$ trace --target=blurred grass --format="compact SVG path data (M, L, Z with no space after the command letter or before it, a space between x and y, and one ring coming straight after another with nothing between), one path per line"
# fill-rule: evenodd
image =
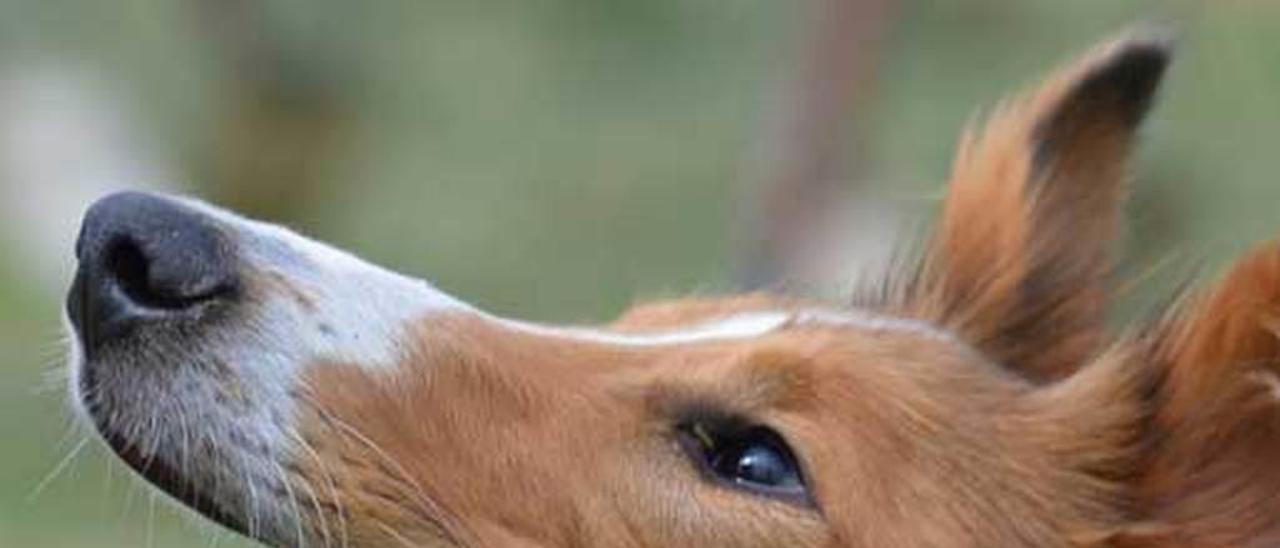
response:
M497 312L552 321L602 321L637 297L724 288L744 166L784 79L791 75L798 15L784 3L761 0L582 0L358 3L268 1L271 24L289 49L322 59L355 114L357 130L339 156L325 159L332 179L316 209L298 221L299 228L403 271L427 276L444 288ZM1185 21L1186 42L1140 154L1132 246L1146 263L1179 249L1209 265L1219 264L1246 244L1280 230L1273 159L1280 136L1280 8L1265 2L982 1L906 2L890 34L863 132L870 139L861 172L869 185L923 212L933 207L959 129L975 110L1130 22L1158 17ZM150 497L93 443L34 499L31 491L77 441L56 382L47 381L45 365L58 362L58 296L4 253L0 255L0 537L0 547L198 546L218 537L185 525L162 502L152 516ZM0 62L58 61L93 67L128 92L154 147L182 167L202 155L222 97L225 74L193 32L194 14L177 2L138 0L115 2L12 0L0 6ZM1138 304L1154 299L1150 291L1131 297Z

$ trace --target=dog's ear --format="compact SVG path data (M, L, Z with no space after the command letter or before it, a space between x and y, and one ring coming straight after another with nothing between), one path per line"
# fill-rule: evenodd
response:
M980 131L968 131L960 143L940 221L912 290L911 304L962 335L994 359L1035 379L1060 378L1081 364L1095 349L1102 328L1111 249L1117 233L1131 150L1137 127L1149 108L1171 53L1171 42L1163 36L1134 34L1107 44L1053 76L1035 91L999 107Z
M1134 546L1280 546L1280 242L1262 247L1237 263L1214 288L1186 303L1154 332L1150 361L1163 376L1152 402L1155 408L1145 462L1137 488L1138 508L1150 524L1131 533Z

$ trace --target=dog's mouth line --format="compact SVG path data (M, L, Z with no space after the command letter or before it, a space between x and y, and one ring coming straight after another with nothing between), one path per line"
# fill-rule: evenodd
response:
M103 432L103 437L116 454L123 462L153 485L176 499L183 504L210 519L241 534L248 534L242 520L228 512L199 488L195 483L187 479L172 466L155 457L144 455L138 446L118 435Z
M104 415L98 403L86 398L83 404L97 432L121 461L151 484L184 505L211 520L245 536L250 534L241 518L226 510L198 485L172 465L155 455L145 451L137 443L112 429L103 419ZM81 382L86 393L93 393L91 389L97 384L90 368L85 368Z

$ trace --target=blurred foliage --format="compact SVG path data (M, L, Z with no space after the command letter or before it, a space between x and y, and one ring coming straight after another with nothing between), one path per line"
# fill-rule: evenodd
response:
M795 4L765 0L492 0L484 2L273 0L259 4L261 26L284 55L280 78L322 82L343 117L342 134L315 161L315 186L296 198L306 204L288 216L298 228L403 271L427 275L443 288L497 312L553 321L602 321L636 297L722 289L729 261L731 219L743 200L739 180L785 80L792 76L801 19ZM1272 162L1280 133L1280 6L1260 1L1198 3L1100 0L975 0L967 2L904 1L892 27L862 128L861 183L922 213L935 206L956 134L976 109L1130 22L1159 18L1183 22L1186 43L1140 155L1132 245L1144 265L1174 252L1215 266L1245 245L1280 230ZM0 262L0 546L75 547L237 545L240 541L179 524L178 512L156 503L92 442L37 495L33 491L85 434L72 426L59 382L45 379L60 361L58 299L5 254ZM241 78L205 34L210 12L179 1L10 0L0 5L0 64L62 63L95 70L124 92L152 148L194 179L228 177L212 166L239 139L221 131ZM1176 267L1163 284L1179 279Z

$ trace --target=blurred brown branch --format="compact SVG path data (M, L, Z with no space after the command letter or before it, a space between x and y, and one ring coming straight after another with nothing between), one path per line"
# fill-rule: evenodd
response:
M200 29L229 73L228 81L214 127L209 129L209 144L194 157L195 170L202 187L212 192L210 199L247 214L283 221L297 221L307 216L320 193L316 188L327 181L326 169L349 128L349 116L339 89L339 70L315 52L287 45L269 22L263 3L247 0L192 0Z
M752 171L762 172L747 220L738 277L739 284L750 289L790 279L802 270L803 250L811 247L807 241L847 198L850 143L847 138L857 127L857 107L870 94L882 39L896 5L896 0L814 0L808 20L813 29L805 34L812 40L803 50L802 72L790 89L784 110L771 135L765 135L766 162Z

